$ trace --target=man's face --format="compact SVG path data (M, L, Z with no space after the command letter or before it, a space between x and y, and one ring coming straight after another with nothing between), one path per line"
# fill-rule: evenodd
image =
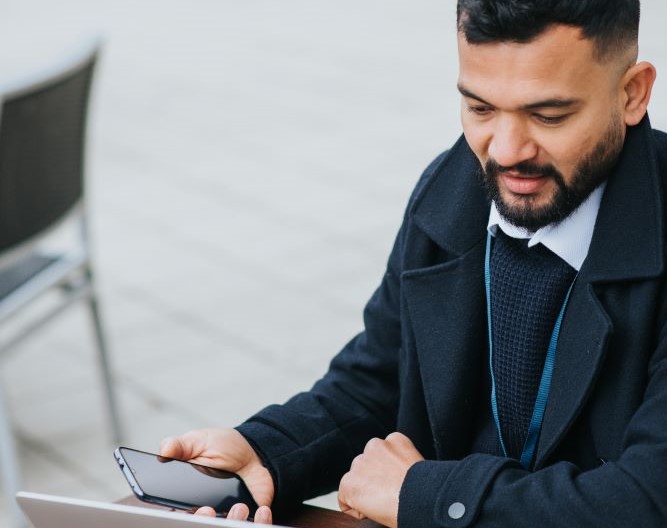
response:
M470 44L459 34L459 89L462 94L462 120L465 137L481 164L484 181L501 214L512 223L534 231L547 224L561 221L572 213L606 177L618 158L625 136L625 125L621 117L622 99L618 84L620 68L614 61L600 63L594 56L592 42L582 37L579 29L565 26L554 26L527 44L508 43Z

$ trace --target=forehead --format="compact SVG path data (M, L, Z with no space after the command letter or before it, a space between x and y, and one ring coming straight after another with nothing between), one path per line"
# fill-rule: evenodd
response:
M599 91L608 80L608 66L594 58L593 42L583 37L579 28L561 25L552 27L528 43L498 42L479 44L471 44L459 33L459 85L479 95L486 94L492 103L497 98L508 104L523 104L528 99L538 97L574 97L582 99Z

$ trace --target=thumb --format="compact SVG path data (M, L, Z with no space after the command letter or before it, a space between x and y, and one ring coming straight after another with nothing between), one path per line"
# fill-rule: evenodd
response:
M272 477L267 468L260 464L249 468L245 468L239 472L239 474L248 488L256 503L260 506L270 506L273 501L275 491Z
M162 440L160 444L159 455L165 457L182 460L186 459L185 454L186 449L181 439L173 437L167 437Z

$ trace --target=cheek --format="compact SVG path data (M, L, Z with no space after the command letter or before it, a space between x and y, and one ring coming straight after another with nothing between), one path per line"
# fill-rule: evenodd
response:
M579 163L586 154L590 148L590 136L587 134L582 135L572 134L567 134L562 137L554 138L550 141L543 141L541 147L541 151L544 163L549 163L556 167L561 173L566 182L570 181Z
M561 171L566 181L570 179L581 162L593 151L604 136L609 124L603 117L602 110L598 113L588 111L569 126L564 127L562 131L543 137L542 142L543 153L550 158L552 163Z

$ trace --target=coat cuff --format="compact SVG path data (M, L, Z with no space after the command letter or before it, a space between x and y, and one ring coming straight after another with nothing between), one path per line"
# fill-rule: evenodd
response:
M269 406L236 428L249 442L271 474L275 487L274 508L288 509L304 500L329 492L339 481L343 473L349 469L348 457L341 457L339 451L348 449L345 439L345 431L334 427L325 434L315 435L304 426L292 430L282 425L289 417L280 406ZM351 421L345 430L355 432L356 422Z
M464 528L472 525L478 517L484 499L498 472L506 466L519 465L515 460L480 454L474 454L460 461L422 461L413 465L408 472L402 486L399 498L398 527L408 526L412 528Z
M299 447L290 438L269 425L251 419L234 428L242 434L255 450L265 466L271 470L271 461L295 451Z
M273 479L275 492L274 504L279 503L290 502L288 495L294 494L298 495L298 491L294 490L290 493L286 488L285 484L290 481L289 475L285 475L285 471L289 473L289 464L281 468L280 460L284 461L289 454L294 452L298 447L290 438L271 426L253 418L234 428L243 435L257 453L263 464L269 471ZM292 482L299 482L298 478Z

